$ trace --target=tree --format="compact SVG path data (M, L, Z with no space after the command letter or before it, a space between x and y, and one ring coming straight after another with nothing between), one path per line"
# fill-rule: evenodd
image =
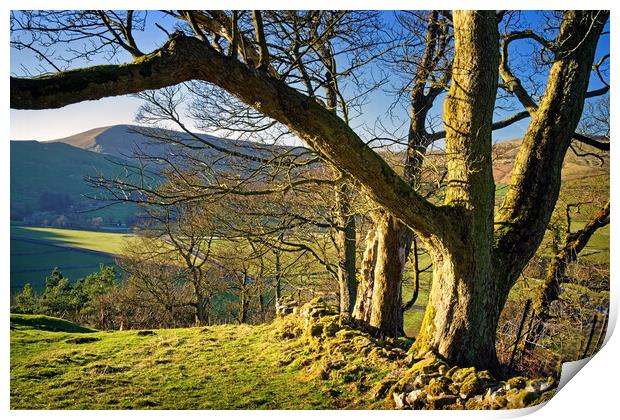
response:
M414 12L406 13L398 18L407 33L404 44L424 45L420 52L415 47L407 48L393 59L396 67L404 68L408 94L410 120L407 134L403 173L403 178L416 191L420 192L422 166L428 147L442 136L433 136L427 130L427 117L436 98L445 90L450 77L451 56L449 51L451 40L449 21L436 10L419 16ZM390 213L381 208L372 213L373 225L367 237L365 256L362 266L360 286L354 313L355 318L368 324L371 328L385 335L396 336L403 333L402 275L414 240L414 232ZM420 56L417 60L410 58L403 63L402 56L411 57ZM421 36L414 33L421 27L425 28Z
M204 206L194 203L180 203L174 206L142 206L149 218L141 231L142 235L159 243L166 243L164 247L159 246L143 256L147 260L156 254L158 259L167 258L169 262L178 263L184 268L180 276L191 289L191 300L187 303L195 309L196 325L208 324L209 318L209 310L213 294L216 289L214 282L214 270L211 252L213 242L221 232L216 226L217 222L215 206Z
M79 279L73 287L75 296L79 303L80 316L84 318L84 322L94 325L102 329L112 327L112 322L110 318L111 312L107 306L106 296L113 287L117 285L115 268L112 266L107 266L100 264L99 271L88 275L83 279Z
M27 283L19 294L15 298L16 305L10 309L12 310L10 311L19 313L32 314L37 312L37 302L35 294L33 289L30 283Z
M139 309L138 314L144 319L137 324L148 325L156 324L161 327L173 327L181 325L189 325L186 321L186 308L190 307L191 298L184 288L186 281L184 270L178 258L172 259L170 249L166 249L166 244L143 237L134 239L124 250L122 256L118 258L117 263L125 272L126 278L122 285L122 293L121 298L125 301L123 306ZM192 321L196 312L192 311ZM127 322L132 317L126 317Z
M79 309L81 304L79 297L74 292L74 290L68 279L64 277L59 269L55 268L45 282L45 289L39 301L39 306L42 312L52 315L62 317L66 317L70 315L74 315Z
M452 15L455 40L451 84L444 106L445 143L448 157L447 187L444 205L433 204L423 197L356 134L346 122L323 104L297 89L299 85L278 70L272 54L268 54L269 42L238 43L236 20L209 12L195 12L206 24L194 19L193 36L175 32L159 50L140 56L129 63L68 70L40 77L24 78L11 77L11 107L23 109L38 109L58 107L86 100L156 89L196 79L213 83L265 115L285 125L310 147L361 186L377 202L416 233L430 253L433 261L433 283L423 325L412 351L419 355L431 351L456 364L496 369L495 336L498 319L511 287L540 244L558 196L562 160L573 138L583 109L597 44L608 17L605 11L567 11L563 13L560 28L553 43L533 34L514 34L511 40L527 38L540 41L552 57L545 93L537 104L508 66L507 37L500 57L499 15L492 11L455 11ZM505 85L523 104L532 119L523 140L505 200L495 214L491 154L491 134L495 101L500 73ZM245 50L251 46L261 59L259 66ZM229 54L224 53L220 43L228 38ZM208 25L223 20L223 29ZM126 35L121 47L131 46ZM258 40L264 36L256 24Z
M599 229L609 224L610 220L610 205L608 201L600 210L596 212L583 228L575 232L568 231L563 245L553 256L547 268L546 274L542 284L538 289L533 302L532 325L526 339L525 349L532 349L537 340L540 336L546 322L551 319L551 303L557 300L560 296L562 283L567 281L566 272L570 264L577 260L578 255L585 248L593 234Z

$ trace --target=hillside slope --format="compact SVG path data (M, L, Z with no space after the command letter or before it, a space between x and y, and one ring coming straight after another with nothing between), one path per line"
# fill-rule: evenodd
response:
M589 146L575 142L572 149L569 149L564 160L562 172L562 177L563 181L570 181L578 179L602 177L609 177L609 153L605 152L601 152ZM512 171L521 143L521 139L517 139L498 143L493 146L493 155L494 177L497 184L509 184Z
M151 183L155 186L160 180L159 173L164 167L163 161L188 162L187 155L205 162L214 169L239 173L251 172L261 164L232 156L236 154L267 159L278 153L293 150L289 147L265 145L253 142L229 140L198 133L195 138L185 133L169 130L157 130L129 125L119 125L97 128L65 138L47 142L27 141L11 141L11 220L22 221L26 224L64 226L56 217L71 213L68 222L70 226L92 226L85 218L101 217L104 226L130 225L136 212L136 207L132 205L117 205L94 211L90 211L105 204L88 198L88 196L103 196L103 192L92 189L84 181L84 177L101 175L105 179L125 178L128 173L135 173L135 169L126 170L125 167L144 166Z
M214 327L155 330L152 335L140 336L137 331L95 332L88 333L76 331L80 327L48 316L11 315L11 409L127 409L131 408L200 409L318 409L334 408L334 401L316 379L304 379L301 375L302 367L292 368L280 367L278 362L291 344L275 339L271 326L226 325Z
M181 409L321 409L332 408L365 409L374 408L487 409L518 408L543 402L552 397L557 382L553 377L527 380L521 377L497 379L487 371L479 371L472 367L449 366L430 353L420 359L406 353L412 340L373 337L329 310L319 298L270 323L256 326L232 325L146 331L89 332L57 318L11 314L11 408L117 409L136 408Z
M124 173L123 166L126 162L121 159L81 149L63 143L45 143L33 141L11 141L10 154L10 189L11 219L16 220L36 212L71 213L76 217L88 218L99 217L109 218L111 222L117 220L124 220L135 212L135 206L128 204L121 204L97 210L103 203L86 198L86 196L98 194L83 181L86 176L102 175L107 178L114 178ZM93 210L87 213L80 213L86 210Z
M271 146L247 141L241 141L226 139L204 134L197 134L193 137L184 132L162 129L156 129L131 125L116 125L112 126L96 128L64 138L51 141L45 143L62 143L86 150L126 159L132 159L135 155L170 156L184 149L180 146L173 141L197 147L204 147L201 153L214 157L218 154L208 146L228 150L232 150L254 156L263 155L270 152ZM204 140L207 144L201 143L198 139Z

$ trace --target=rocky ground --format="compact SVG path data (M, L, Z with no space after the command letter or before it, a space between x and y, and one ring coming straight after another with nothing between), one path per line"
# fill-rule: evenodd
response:
M358 394L357 398L374 400L376 408L417 409L505 409L522 408L539 404L553 397L557 384L554 378L527 378L520 376L497 378L487 371L479 371L472 367L450 366L431 353L422 358L415 358L407 352L411 342L404 339L378 339L356 328L329 310L321 300L317 299L299 308L290 300L279 303L280 317L276 322L278 338L285 340L302 340L307 351L285 355L282 365L299 364L306 367L307 374L341 387L347 383L351 384L351 391Z

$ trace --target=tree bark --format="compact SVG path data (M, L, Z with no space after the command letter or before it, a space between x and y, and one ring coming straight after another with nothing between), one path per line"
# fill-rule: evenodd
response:
M375 221L375 226L377 238L376 261L374 272L374 286L372 290L372 306L370 310L369 326L379 334L385 336L400 336L403 332L402 289L402 277L404 268L410 248L412 234L410 229L389 213L383 213Z
M360 274L360 280L357 291L357 295L353 312L352 317L364 323L369 323L372 304L372 296L374 285L374 274L377 256L377 251L378 241L376 229L372 224L367 234L365 240L365 249L361 263Z
M445 205L463 209L460 234L463 239L462 244L449 243L445 245L433 240L426 241L433 261L433 280L426 312L419 335L411 351L419 354L434 352L459 365L496 368L495 333L497 322L494 294L496 288L492 276L493 210L494 190L491 156L491 125L497 87L499 56L499 36L494 12L478 11L456 11L453 17L455 37L455 55L453 65L452 84L444 104L444 124L446 128L446 147L448 171L448 182Z
M346 183L336 186L337 216L339 229L336 234L337 249L338 257L338 277L340 301L340 314L348 319L353 312L357 293L356 264L356 228L355 217L351 212L349 204L349 187Z

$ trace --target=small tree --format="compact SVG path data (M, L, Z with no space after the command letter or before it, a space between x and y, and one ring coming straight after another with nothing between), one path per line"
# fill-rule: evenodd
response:
M74 298L79 305L80 317L87 323L93 324L100 328L107 328L111 325L107 318L109 318L109 309L106 304L106 296L109 292L116 284L116 273L114 267L101 264L99 271L77 281L74 287Z
M36 313L38 308L36 297L33 289L30 283L26 283L24 287L20 293L15 297L16 305L11 308L11 312L30 314Z
M40 308L42 313L48 314L61 317L65 317L74 312L79 308L80 304L68 279L64 277L58 268L54 268L50 276L46 278L45 282L46 286L40 300Z

